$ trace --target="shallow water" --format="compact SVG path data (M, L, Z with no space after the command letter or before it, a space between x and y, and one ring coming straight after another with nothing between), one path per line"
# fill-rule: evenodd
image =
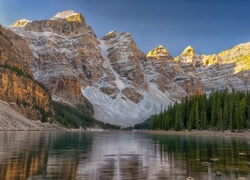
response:
M118 179L155 179L184 180L189 176L193 177L197 180L210 180L219 179L223 180L238 179L250 179L250 138L246 137L216 137L172 135L152 135L129 131L113 131L109 132L97 132L93 133L79 132L0 132L0 180L21 180L25 179L40 180L46 179L50 180L58 179L67 180L71 179L84 180L88 179L93 180L98 179L103 180Z

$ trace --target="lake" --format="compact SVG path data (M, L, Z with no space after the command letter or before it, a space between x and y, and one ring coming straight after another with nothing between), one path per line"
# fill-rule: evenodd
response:
M197 180L232 180L236 179L241 180L250 179L250 137L217 137L195 136L173 135L155 135L129 131L89 132L10 132L0 132L0 179L3 180L50 180L54 179L63 180L100 180L106 180L155 179L184 180L190 176Z

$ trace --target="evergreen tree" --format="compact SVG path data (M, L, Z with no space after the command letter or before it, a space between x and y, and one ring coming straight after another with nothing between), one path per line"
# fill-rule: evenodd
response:
M227 90L225 91L220 91L212 92L207 98L206 95L196 96L186 98L181 104L175 103L173 106L171 103L167 110L163 110L161 107L161 111L159 114L152 117L152 128L156 130L165 130L174 129L177 131L184 129L192 130L194 127L198 130L203 129L208 129L210 128L220 130L224 130L229 129L233 132L235 129L242 130L240 129L250 128L250 92L235 92L234 89L230 95Z
M217 126L217 130L223 130L223 121L222 112L222 108L219 108L218 115L218 121Z
M248 106L247 110L247 114L246 127L248 129L250 129L250 106Z
M224 130L228 128L229 120L229 115L228 111L229 107L229 102L227 97L224 102L223 111L223 129L221 130Z
M205 111L201 111L201 126L203 130L207 129L207 116Z
M174 127L175 131L179 131L180 130L179 123L180 113L180 109L177 105L175 113L175 126Z
M216 94L212 94L212 98L211 96L212 100L211 109L211 120L210 125L211 127L215 127L216 126L217 116L217 99L216 101L217 97Z
M200 128L200 124L199 111L199 105L197 100L195 103L195 125L197 130L201 129Z
M194 108L192 107L190 111L190 112L187 125L187 129L190 131L193 129L194 125Z

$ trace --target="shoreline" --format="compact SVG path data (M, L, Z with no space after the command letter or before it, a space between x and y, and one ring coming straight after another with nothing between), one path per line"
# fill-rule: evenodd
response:
M206 136L213 137L211 136L220 137L218 136L227 137L239 137L250 138L250 132L249 130L241 132L237 132L225 131L224 132L220 131L194 131L196 130L190 131L176 131L172 130L164 131L156 131L150 130L146 131L147 130L143 131L137 131L143 133L155 135L175 135L198 136Z

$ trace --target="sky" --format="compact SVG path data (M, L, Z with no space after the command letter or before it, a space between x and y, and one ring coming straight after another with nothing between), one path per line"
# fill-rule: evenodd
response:
M99 38L113 30L120 32L130 32L139 49L146 53L150 50L157 46L162 45L174 56L178 55L189 45L193 47L197 54L213 54L231 48L235 45L250 41L250 0L150 0L57 0L0 0L0 23L4 25L9 25L20 19L39 20L49 19L57 13L66 10L73 10L76 12L82 13L88 25L92 27L94 31Z

